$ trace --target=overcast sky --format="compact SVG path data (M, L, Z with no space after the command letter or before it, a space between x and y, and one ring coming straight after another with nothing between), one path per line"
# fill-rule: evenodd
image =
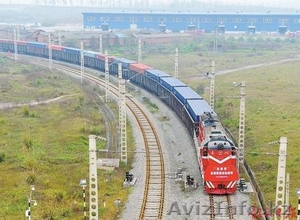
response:
M268 6L275 7L290 8L299 9L300 7L300 0L149 0L148 1L150 5L151 4L158 5L158 4L174 2L204 2L208 3L212 5L224 4L247 5L253 5ZM64 1L65 5L74 5L79 6L83 3L84 6L87 6L88 2L98 2L98 4L108 2L113 2L117 4L120 2L144 2L148 0L145 0L46 0L48 3L53 2L51 3L56 2L56 5L62 5ZM41 5L45 4L45 0L4 0L0 0L0 4L10 4L8 3L17 4L35 4L37 3Z

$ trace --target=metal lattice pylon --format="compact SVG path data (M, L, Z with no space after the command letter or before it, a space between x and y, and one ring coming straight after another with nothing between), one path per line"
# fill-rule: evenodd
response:
M213 110L214 108L214 104L215 94L214 96L215 90L214 92L215 88L215 62L213 59L211 62L211 73L210 88L210 105Z
M84 73L84 52L83 54L84 50L83 45L84 45L82 41L81 42L81 63L80 61L81 65L81 84L83 79Z
M175 78L178 78L178 48L176 48L175 51L175 67L174 74Z
M245 133L245 109L246 98L245 94L246 84L243 80L240 84L241 91L240 94L240 104L239 123L239 140L238 138L239 143L238 156L239 164L244 164L244 151Z
M102 34L100 34L99 37L99 53L102 54L103 52L103 45L102 41L103 37L102 39Z
M53 69L52 68L52 53L51 38L51 34L48 34L48 46L49 60L49 70Z
M109 102L109 70L108 57L108 53L106 49L105 51L105 101L106 103Z
M283 214L285 210L284 206L285 204L285 187L286 179L285 181L286 175L286 166L287 146L287 138L285 137L281 137L280 140L279 152L278 165L277 181L276 192L276 197L275 204L277 208L277 209L281 209L280 218L281 219L285 218L284 217L284 214ZM275 211L275 219L277 219L277 216Z
M96 136L94 135L89 135L89 184L89 215L89 219L92 220L98 220L98 186L97 167L97 161Z
M20 41L20 25L17 25L17 40Z
M62 43L61 40L62 42L61 35L61 30L58 30L58 45L61 46L62 44Z
M122 67L121 63L118 63L118 67L119 85L119 119L120 135L121 141L120 139L121 153L121 161L127 164L127 138L126 133L127 135L126 126L126 96L125 79L123 79L122 74Z
M138 63L141 63L142 61L142 57L141 44L141 39L138 39Z
M17 37L16 30L14 30L14 60L17 61L18 57L18 52L17 41Z

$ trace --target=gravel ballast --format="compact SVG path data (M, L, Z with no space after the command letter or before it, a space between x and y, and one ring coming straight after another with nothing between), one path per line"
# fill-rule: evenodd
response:
M207 210L209 206L209 196L204 193L199 169L197 159L194 142L189 135L188 132L176 114L162 102L154 96L148 93L143 90L139 89L139 94L134 96L141 103L141 107L146 110L154 125L159 134L160 141L163 149L165 165L165 180L166 184L165 189L165 198L163 219L197 219L201 220L210 219L209 213ZM120 218L125 220L134 219L138 219L143 197L145 174L145 153L136 153L131 172L136 176L138 180L133 188L128 200L124 205L125 209L121 214ZM251 219L251 216L248 215L248 211L251 207L248 194L238 192L231 197L233 207L235 211L234 218L238 220ZM179 167L187 174L192 175L199 185L197 189L187 190L183 190L182 184L175 182L175 173ZM136 152L144 152L144 143L133 115L127 114L132 125L136 144ZM226 197L215 198L217 212L216 219L226 219L226 209L224 201ZM159 110L152 114L142 102L145 97L153 104L157 105Z

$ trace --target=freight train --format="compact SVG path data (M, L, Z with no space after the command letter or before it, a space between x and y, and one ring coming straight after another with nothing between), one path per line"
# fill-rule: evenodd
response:
M239 175L237 165L236 147L226 134L216 113L202 97L181 81L164 72L147 65L123 58L108 56L109 68L109 73L114 76L118 76L118 63L122 63L122 74L124 78L155 95L173 110L182 121L187 129L192 138L196 138L198 141L196 148L198 158L199 168L201 171L204 191L210 194L232 194L236 192ZM55 45L51 45L52 53L52 59L80 65L81 61L81 50L79 49ZM47 58L49 57L49 45L42 43L21 41L17 41L17 50L19 54L23 54ZM105 55L91 51L84 51L84 66L105 72ZM15 47L14 40L0 39L0 50L4 52L13 53Z

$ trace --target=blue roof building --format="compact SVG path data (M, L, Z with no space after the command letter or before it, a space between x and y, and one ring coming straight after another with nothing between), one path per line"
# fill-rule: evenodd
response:
M300 30L300 14L296 13L292 14L273 14L269 13L261 14L228 13L202 13L160 12L102 12L92 13L83 13L83 25L85 29L100 29L104 31L116 29L120 30L125 29L151 29L161 31L171 30L173 32L197 30L203 30L208 33L211 32L216 32L223 33L229 31L240 31L249 33L262 32L278 32L282 34L288 31L294 32L295 31Z

